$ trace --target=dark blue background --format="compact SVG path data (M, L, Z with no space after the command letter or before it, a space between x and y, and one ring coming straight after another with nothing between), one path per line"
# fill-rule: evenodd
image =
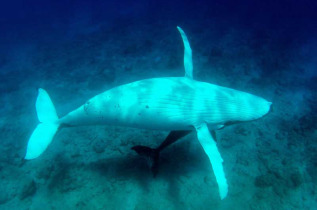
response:
M260 28L264 30L278 30L282 28L290 33L290 35L312 36L317 27L317 2L310 0L294 1L296 0L264 1L236 1L222 0L215 1L197 0L193 1L185 0L161 1L126 1L104 1L100 0L90 1L76 1L72 0L58 1L13 0L11 1L2 1L0 8L1 37L11 39L5 36L8 31L16 31L26 35L39 28L49 30L59 30L57 29L52 29L52 24L57 22L66 24L72 21L70 17L85 15L89 15L91 23L103 21L111 21L116 24L133 22L156 22L156 20L174 22L183 22L198 19L203 20L226 21L226 24L237 24L246 27L251 27Z

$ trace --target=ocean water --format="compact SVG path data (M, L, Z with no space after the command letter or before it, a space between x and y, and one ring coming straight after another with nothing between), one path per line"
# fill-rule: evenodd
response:
M0 209L185 209L317 209L317 2L312 0L250 1L183 0L165 1L100 1L34 1L11 0L0 4L0 170ZM94 96L114 87L143 79L158 77L184 77L183 55L184 47L176 26L180 26L187 34L193 53L194 79L243 91L262 97L273 103L273 109L264 117L254 121L230 125L216 131L218 148L224 161L223 165L229 187L227 198L220 200L217 183L208 159L197 139L197 135L193 132L161 151L158 175L154 178L146 161L130 148L140 144L155 148L163 142L170 130L141 129L111 125L98 125L64 128L59 130L44 153L36 159L25 160L28 141L38 122L35 106L39 88L45 89L49 94L60 117L64 116Z

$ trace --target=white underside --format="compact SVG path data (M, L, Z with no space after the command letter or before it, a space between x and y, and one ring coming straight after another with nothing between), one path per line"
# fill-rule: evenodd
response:
M220 126L229 121L242 121L253 120L263 116L269 111L271 103L263 99L253 95L239 91L207 83L195 81L187 78L154 78L152 79L142 80L114 88L96 96L83 105L60 120L60 123L72 126L98 124L106 124L151 129L174 130L191 129L195 126L203 123L207 123L212 127Z

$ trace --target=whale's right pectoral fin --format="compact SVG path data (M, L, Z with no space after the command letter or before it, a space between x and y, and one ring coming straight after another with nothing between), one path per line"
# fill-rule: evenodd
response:
M213 169L213 171L215 175L219 190L220 198L223 199L227 196L228 190L228 186L224 171L223 166L222 164L223 160L219 152L215 141L210 133L206 124L202 124L202 125L195 127L197 134L198 139L209 159Z

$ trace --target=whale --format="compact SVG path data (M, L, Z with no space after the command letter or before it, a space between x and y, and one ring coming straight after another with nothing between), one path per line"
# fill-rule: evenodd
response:
M62 117L58 116L52 101L47 92L39 87L35 106L39 123L28 140L25 159L29 160L37 158L44 152L52 141L57 131L63 128L78 126L99 125L106 125L123 126L146 129L173 131L172 136L166 145L162 144L161 149L190 132L195 132L198 140L210 162L213 173L218 186L219 195L221 200L227 197L228 191L228 185L223 165L223 160L217 146L213 132L224 127L232 122L242 122L256 120L266 115L270 111L272 103L261 97L249 93L201 81L194 80L193 73L192 51L187 37L182 28L177 27L182 39L184 47L184 63L185 75L181 77L166 77L145 79L118 86L101 93L88 100L81 106ZM143 148L135 147L135 151L141 153Z

